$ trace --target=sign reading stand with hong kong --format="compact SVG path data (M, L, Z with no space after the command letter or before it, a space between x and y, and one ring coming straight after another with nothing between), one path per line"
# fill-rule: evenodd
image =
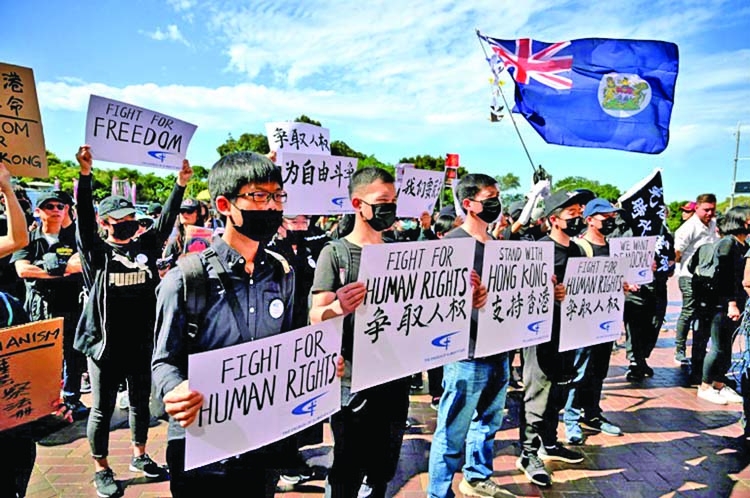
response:
M481 357L540 344L550 340L552 331L552 317L554 306L554 287L552 280L554 265L554 243L546 242L490 241L485 244L484 263L482 274L482 282L488 290L488 299L486 304L479 312L475 357Z
M470 279L473 266L475 242L473 238L455 238L448 240L367 245L363 247L358 281L365 283L367 290L364 303L355 311L351 391L355 392L469 357L469 331L472 307L472 290Z
M190 355L188 368L190 388L203 394L204 402L196 420L186 431L186 446L185 469L189 470L241 454L279 440L326 419L340 409L341 381L336 375L344 318L337 318L296 330L234 346Z
M85 142L91 146L94 159L99 160L143 166L171 169L180 169L186 156L189 143L196 130L197 126L167 115L122 102L97 96L91 95L89 103L86 125Z

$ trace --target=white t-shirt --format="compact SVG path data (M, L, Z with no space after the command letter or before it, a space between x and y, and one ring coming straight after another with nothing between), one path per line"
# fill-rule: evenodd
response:
M674 248L681 253L681 263L678 264L676 273L678 277L693 277L687 267L691 258L700 246L717 241L719 237L716 230L716 220L712 219L708 225L704 225L698 216L694 214L676 230L674 238Z

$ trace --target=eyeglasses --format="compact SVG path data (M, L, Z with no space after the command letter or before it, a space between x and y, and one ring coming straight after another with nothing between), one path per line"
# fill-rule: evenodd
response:
M270 202L271 199L276 202L281 203L285 203L288 198L288 194L282 191L273 193L262 191L257 191L255 192L250 192L237 194L237 198L243 197L248 198L252 200L257 203L264 203Z
M65 204L61 203L47 203L42 206L41 205L41 209L46 210L51 210L55 209L60 210L64 210L65 206Z

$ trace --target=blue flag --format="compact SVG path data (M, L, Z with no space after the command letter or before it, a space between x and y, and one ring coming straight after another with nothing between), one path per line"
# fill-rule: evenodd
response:
M516 84L514 112L521 113L546 142L569 146L609 148L655 154L665 150L669 137L669 124L673 105L675 84L678 70L678 47L670 42L587 38L555 43L547 43L529 39L500 40L477 34L492 48L491 66L500 65L508 69Z

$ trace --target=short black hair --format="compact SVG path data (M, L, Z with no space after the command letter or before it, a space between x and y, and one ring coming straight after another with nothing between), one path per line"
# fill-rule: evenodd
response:
M720 232L724 235L731 235L744 234L748 232L746 227L747 221L750 216L750 209L746 206L736 206L729 209L726 213L718 222Z
M488 175L480 173L466 174L460 181L456 190L456 194L459 204L463 208L462 204L464 199L472 199L484 188L497 185L497 180Z
M243 186L250 184L276 183L283 189L283 181L281 169L263 155L253 152L242 151L229 154L221 158L213 166L208 176L208 184L212 203L219 196L223 196L229 199L235 199Z
M456 217L451 215L445 214L441 214L437 219L435 223L434 230L435 234L444 234L448 232L454 228L454 224Z
M394 184L395 180L392 174L383 168L375 167L366 167L356 171L350 178L348 190L350 199L352 198L355 191L359 188L373 183L379 180L387 184Z

